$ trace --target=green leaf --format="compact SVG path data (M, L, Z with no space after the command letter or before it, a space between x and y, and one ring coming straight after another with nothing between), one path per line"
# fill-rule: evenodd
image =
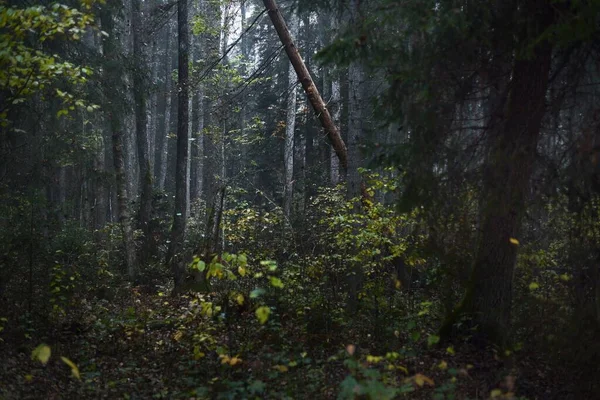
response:
M258 288L254 290L250 293L250 298L257 298L264 294L265 292L265 290L261 288Z
M261 324L265 324L267 321L271 312L270 308L265 306L262 306L257 309L255 313L257 317L257 318Z
M284 288L284 285L280 279L276 277L270 276L269 279L270 283L273 287L280 288L280 289Z
M31 356L32 360L36 360L40 361L43 365L46 365L51 355L51 350L49 346L44 344L41 344L33 350Z
M61 360L71 368L72 375L76 378L76 379L81 380L80 373L78 368L77 365L67 358L62 356L61 355Z
M529 290L533 291L538 289L540 287L538 283L536 282L531 282L529 286Z
M440 342L440 337L435 335L429 335L428 338L427 343L428 341L428 346L430 346L430 347Z

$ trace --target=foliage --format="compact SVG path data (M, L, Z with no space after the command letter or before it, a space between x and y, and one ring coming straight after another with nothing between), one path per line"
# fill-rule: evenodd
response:
M63 79L73 84L84 84L92 74L92 70L60 59L56 54L49 54L43 45L56 39L79 41L93 22L93 17L89 14L56 2L50 6L37 5L22 9L12 6L8 6L3 1L0 5L0 74L0 90L4 104L0 112L0 124L5 127L8 123L8 113L12 107L22 103L33 95L51 89L56 82ZM60 110L58 116L65 114L77 107L87 107L91 111L98 106L86 105L84 101L67 92L57 89L50 95L58 95L63 101L65 108Z

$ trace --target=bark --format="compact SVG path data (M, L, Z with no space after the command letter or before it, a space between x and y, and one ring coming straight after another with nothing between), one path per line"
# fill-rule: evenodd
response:
M177 9L178 17L178 109L177 142L175 181L175 201L174 220L171 232L171 240L169 245L167 257L175 282L175 293L182 289L184 280L185 266L181 260L186 222L186 193L188 146L189 146L188 134L189 114L188 116L189 96L189 41L188 4L187 0L179 0Z
M165 185L168 166L169 142L169 135L171 131L171 113L173 93L172 92L172 79L171 72L174 64L171 61L171 33L172 31L171 24L168 24L167 29L167 33L165 55L167 59L165 63L165 97L164 124L163 131L161 134L159 159L158 178L158 186L160 190L165 190Z
M150 159L150 142L148 133L147 96L147 92L146 81L147 83L146 71L148 66L144 49L143 24L143 16L141 10L141 0L132 0L133 57L136 68L133 73L133 85L135 105L135 123L136 139L140 177L140 204L138 216L139 220L139 225L144 233L147 242L149 234L149 224L152 212L152 201L153 171Z
M297 102L296 95L296 90L297 78L291 63L288 68L288 85L289 93L287 103L286 125L284 149L284 179L283 202L283 208L286 221L289 221L293 200L293 184L294 162L294 140ZM292 15L290 23L291 35L297 35L298 31L298 20L296 15Z
M508 337L510 329L514 271L518 245L510 239L518 239L536 153L541 124L545 111L545 99L551 64L552 47L547 43L543 42L535 48L531 57L517 59L513 62L511 88L505 107L503 120L493 125L483 179L480 234L469 284L463 303L444 325L441 333L446 336L457 316L465 312L470 313L474 322L478 325L483 336L497 343L504 343ZM528 15L537 16L537 35L552 22L552 13L545 1L531 0L524 5ZM526 36L524 40L531 40L537 36Z
M195 126L192 143L192 152L191 191L191 199L196 200L200 198L202 194L203 186L204 142L204 137L203 133L204 129L204 87L201 81L197 88L197 93L195 99L196 106L194 115L195 119L194 124ZM200 59L204 49L204 43L205 35L203 34L194 39L194 54L196 59ZM204 9L199 2L196 8L196 12L202 16Z
M194 111L194 96L188 93L188 129L187 138L188 142L186 164L186 182L185 186L186 200L185 202L186 206L186 218L191 214L191 189L192 155L192 150L191 143L193 139ZM194 58L194 38L190 34L188 58L193 62Z
M339 76L335 76L332 80L331 85L331 104L330 108L332 109L332 117L336 125L340 127L341 115L341 88L340 83ZM335 152L331 150L330 155L330 178L331 184L335 186L340 182L340 169L339 160L336 156Z
M274 0L262 0L267 9L272 22L277 32L291 62L311 104L317 115L340 161L340 165L345 169L347 168L347 152L346 147L337 127L333 121L330 114L303 61L291 37L285 22Z
M102 29L109 34L104 40L104 58L105 62L103 87L104 93L104 107L108 121L107 126L112 140L113 162L115 172L117 205L118 209L118 218L122 233L126 269L130 280L136 280L138 273L135 245L128 206L128 197L123 150L123 131L125 124L122 108L117 101L120 95L118 88L123 89L122 77L124 72L120 58L121 47L115 38L114 25L111 14L107 11L102 11L101 16Z
M359 196L361 191L361 177L358 171L363 165L362 158L359 146L363 137L362 122L363 117L362 113L363 93L362 87L363 79L362 66L357 62L353 62L349 65L348 72L348 162L346 179L347 183L347 198L351 199ZM351 21L357 21L360 12L358 0L353 0L350 15Z

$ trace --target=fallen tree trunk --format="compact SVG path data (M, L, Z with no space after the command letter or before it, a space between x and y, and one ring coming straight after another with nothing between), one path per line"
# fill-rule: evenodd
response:
M307 95L309 101L314 109L337 156L344 171L347 169L347 149L338 129L333 120L312 78L295 45L285 22L274 0L262 0L265 6L286 52L302 86Z

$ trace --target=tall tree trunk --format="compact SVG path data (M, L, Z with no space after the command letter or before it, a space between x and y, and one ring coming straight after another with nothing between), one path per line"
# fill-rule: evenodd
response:
M337 74L332 80L331 85L331 102L332 116L334 123L338 126L340 126L341 120L341 87L339 77ZM330 180L333 185L337 185L340 181L340 167L339 160L334 151L330 151Z
M188 4L187 0L179 0L177 8L178 18L178 113L177 136L176 168L175 175L175 201L174 220L171 232L171 240L168 250L167 260L171 268L175 283L175 293L182 289L184 280L185 266L182 259L182 253L186 221L186 202L187 162L189 142L188 138L189 132L188 128L189 120L188 112L189 100L189 43Z
M293 185L294 163L294 139L296 120L296 114L297 102L296 93L297 77L291 62L288 68L288 92L285 136L284 151L284 178L283 205L284 215L289 222L293 201ZM290 28L292 36L297 36L298 32L298 19L295 13L290 17Z
M464 312L470 314L484 336L498 343L505 343L510 329L514 270L517 254L519 231L529 189L531 175L535 159L542 118L545 112L545 99L551 64L552 47L544 41L536 46L531 57L516 59L513 64L510 91L502 120L492 125L489 150L484 170L482 194L480 235L469 285L463 302L442 328L442 334L447 335L457 316ZM524 32L521 44L527 44L535 39L552 23L552 11L545 0L529 0L524 5L525 14L536 18L536 24L531 24L537 31Z
M192 164L191 169L191 200L194 201L201 197L203 188L204 142L204 137L203 133L204 129L204 87L203 82L199 82L197 88L197 92L194 97L195 101L195 107L192 139L191 144L192 149L191 160ZM196 61L199 61L204 51L204 42L206 35L202 34L194 38L192 47ZM197 15L204 16L205 8L201 2L196 2L194 9ZM195 61L193 65L196 65Z
M125 124L119 99L120 90L124 89L123 77L124 73L121 60L121 47L119 41L115 39L115 33L113 18L108 10L104 10L101 14L102 29L108 33L108 37L104 39L104 57L105 61L103 82L104 96L104 108L108 120L107 125L112 139L113 161L115 172L118 214L118 218L122 232L126 269L130 280L137 280L138 268L136 258L136 252L128 205L128 199L123 151L123 132Z
M133 73L133 84L135 105L136 131L136 138L140 179L140 206L138 215L139 221L139 225L144 233L145 238L144 242L148 242L149 230L149 226L152 210L152 200L153 170L150 162L150 143L148 134L147 97L147 64L143 32L143 17L141 9L141 0L132 0L132 19L133 41L133 59L136 67Z
M265 6L289 58L306 93L308 98L318 117L340 161L342 168L346 169L347 165L347 152L346 147L337 127L334 123L329 112L304 63L290 35L290 33L280 12L274 0L262 0Z
M171 23L167 23L167 31L165 55L166 60L165 65L165 95L164 124L163 131L161 134L159 160L159 166L157 170L158 182L158 188L164 191L168 167L169 141L169 137L171 130L171 113L173 93L172 92L172 78L171 74L173 67L171 45L172 40L171 36L172 28Z
M192 148L194 120L194 95L188 92L188 131L187 138L188 142L186 164L186 183L185 188L186 198L185 202L186 206L186 219L191 213L191 188L192 166ZM193 64L194 58L195 48L193 35L190 35L188 57Z

